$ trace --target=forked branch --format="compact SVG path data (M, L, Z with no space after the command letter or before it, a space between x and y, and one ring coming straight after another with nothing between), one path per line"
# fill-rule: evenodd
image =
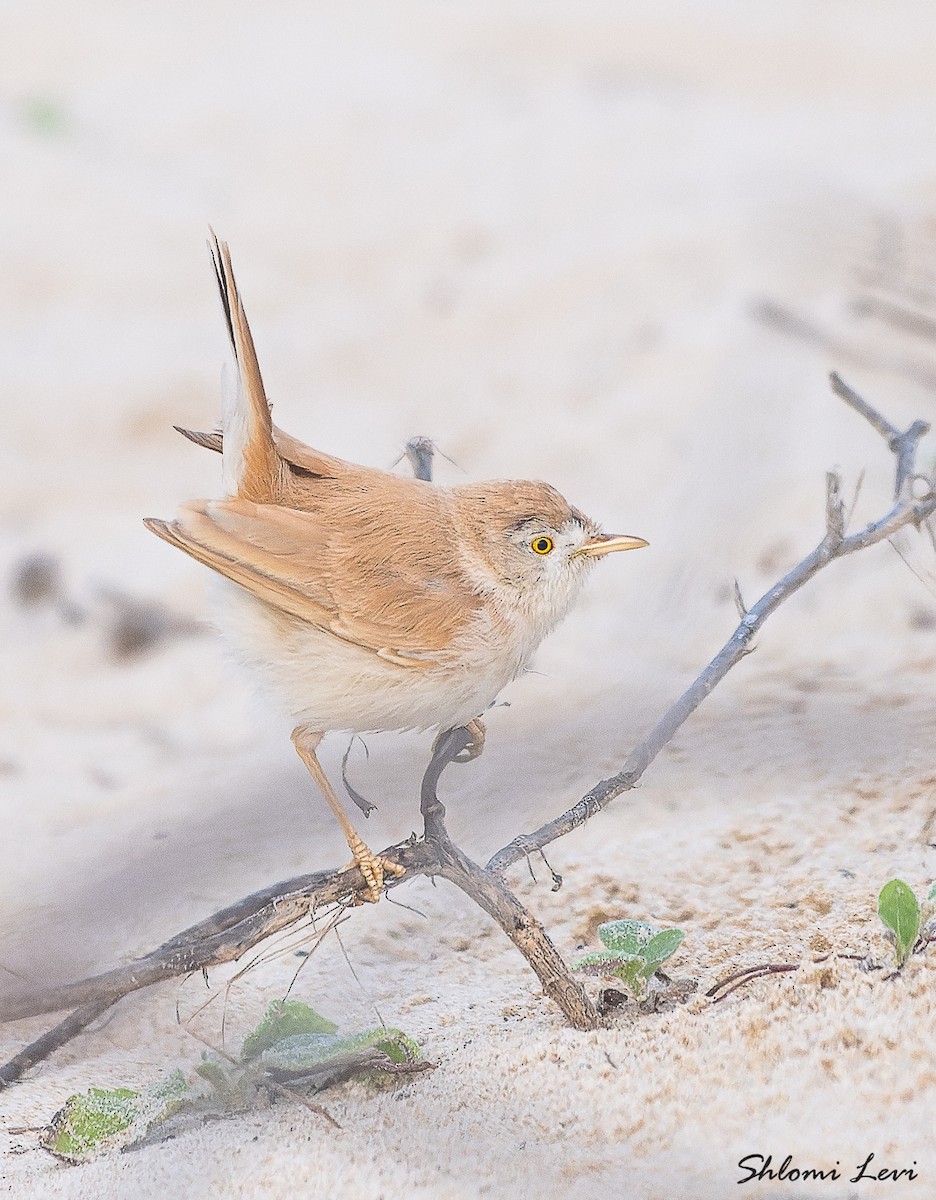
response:
M506 887L501 875L514 863L583 824L617 796L634 787L677 730L745 654L764 622L779 606L830 562L888 539L907 525L919 527L936 513L935 481L920 477L915 466L920 442L930 426L917 420L903 434L834 374L831 387L882 436L896 459L894 505L876 521L849 536L840 476L831 472L826 479L826 532L816 548L747 610L739 598L740 623L722 649L630 754L619 773L595 785L575 806L530 834L520 835L496 853L484 869L470 860L449 838L437 790L441 774L472 740L468 730L456 729L439 738L422 784L423 839L411 839L383 851L407 869L394 886L420 875L441 876L457 885L500 924L536 973L546 991L574 1027L585 1030L598 1024L598 1015L537 920ZM75 1035L124 995L163 980L236 960L262 940L326 907L351 904L366 884L356 868L301 876L254 893L173 937L150 954L121 968L0 1007L1 1021L70 1009L70 1015L0 1068L0 1086L12 1082ZM426 444L420 441L417 470L428 473Z
M576 805L530 834L520 835L490 858L486 868L496 874L581 825L622 793L635 787L648 767L689 716L748 651L754 636L772 613L830 562L888 539L907 525L918 527L936 512L934 481L929 479L923 497L914 498L912 492L919 442L930 426L918 419L902 434L834 373L829 377L833 390L872 425L896 456L895 503L881 518L847 537L840 478L832 472L827 477L826 504L826 533L815 549L745 612L730 639L678 700L672 705L642 743L632 751L619 773L595 785Z

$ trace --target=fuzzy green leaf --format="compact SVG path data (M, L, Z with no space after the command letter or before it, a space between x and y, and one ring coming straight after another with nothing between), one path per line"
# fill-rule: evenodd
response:
M602 943L609 951L630 955L642 953L642 949L657 932L655 927L646 922L635 920L619 920L604 923L598 927L597 933Z
M69 1161L78 1162L95 1154L131 1125L136 1116L139 1092L126 1088L111 1089L91 1088L86 1093L69 1097L64 1107L55 1114L43 1136L43 1143L52 1153Z
M69 1162L78 1163L139 1140L153 1127L178 1111L185 1101L189 1088L181 1071L175 1071L165 1078L138 1091L126 1088L111 1089L90 1088L85 1094L71 1096L62 1109L57 1112L41 1137L42 1144L55 1155Z
M204 1051L202 1060L195 1068L196 1074L208 1082L211 1086L220 1091L226 1086L230 1072L227 1064L223 1064L217 1056Z
M931 886L927 896L927 900L932 900L936 899L936 881Z
M311 1071L344 1053L347 1039L335 1033L300 1033L277 1040L274 1044L265 1048L260 1056L260 1064L265 1070L284 1071L298 1074Z
M572 970L596 976L609 977L615 976L619 967L632 960L642 965L643 961L639 955L607 950L601 950L589 954L576 961L572 964Z
M337 1026L320 1015L303 1001L274 1001L268 1008L262 1020L245 1040L241 1055L242 1061L247 1062L257 1057L273 1045L295 1035L327 1035L335 1033Z
M376 1047L388 1056L395 1063L418 1062L421 1057L420 1049L416 1042L402 1031L395 1029L382 1030L381 1040L375 1043Z
M646 944L641 952L641 956L646 964L644 973L648 978L664 962L674 954L684 939L685 933L681 930L674 928L660 931Z
M420 1054L417 1044L400 1030L381 1028L351 1035L329 1034L299 1034L279 1040L263 1052L260 1061L264 1069L295 1074L311 1073L335 1059L356 1053L373 1046L386 1054L393 1062L418 1061Z
M644 989L644 980L646 976L644 962L640 957L635 956L621 965L619 969L615 972L615 976L622 981L634 997L638 999L642 996Z
M886 883L879 896L878 911L883 922L895 934L895 956L898 967L902 966L908 958L917 939L920 925L920 907L916 897L911 888L903 880L895 879Z

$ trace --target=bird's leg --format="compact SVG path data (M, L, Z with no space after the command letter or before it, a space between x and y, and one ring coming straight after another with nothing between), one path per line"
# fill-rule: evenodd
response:
M338 821L355 860L345 870L350 869L356 865L360 870L368 886L363 898L368 902L376 903L379 898L385 874L400 876L405 873L405 868L388 858L374 854L359 836L342 806L321 766L316 754L316 750L324 735L319 732L313 732L302 726L297 726L290 735L298 754L322 792Z
M486 727L479 717L467 722L464 727L472 735L472 742L451 761L459 763L466 763L480 756L483 750L486 733ZM443 729L433 742L433 754L440 739L447 731Z

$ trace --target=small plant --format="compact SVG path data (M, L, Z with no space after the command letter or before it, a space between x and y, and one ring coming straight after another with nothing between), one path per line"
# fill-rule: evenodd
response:
M659 930L647 922L636 920L618 920L601 924L596 931L605 949L587 955L571 965L573 970L621 981L635 999L641 999L658 970L677 950L685 936L683 931L675 928Z
M915 949L921 949L928 944L935 923L936 909L936 884L932 885L925 901L921 904L908 884L899 879L893 879L883 886L878 899L878 912L893 941L896 966L901 969Z
M71 1096L40 1133L40 1145L65 1162L81 1163L144 1141L155 1129L173 1117L236 1112L249 1109L263 1092L320 1091L332 1083L353 1078L381 1084L395 1073L425 1069L417 1044L399 1029L381 1028L348 1035L339 1034L337 1027L300 1001L277 1001L270 1005L259 1025L246 1038L239 1060L207 1052L189 1077L178 1069L160 1081L140 1088L90 1089L84 1093Z

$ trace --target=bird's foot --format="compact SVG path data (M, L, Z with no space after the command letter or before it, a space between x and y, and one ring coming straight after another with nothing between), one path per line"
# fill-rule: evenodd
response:
M461 763L472 761L481 755L484 746L487 729L479 717L467 723L465 727L472 735L472 742L456 757L455 761Z
M479 717L466 723L463 728L471 734L472 741L450 760L456 763L467 763L480 756L483 750L487 729ZM440 741L451 730L442 730L433 742L433 754L435 753Z
M383 888L385 876L389 875L399 877L405 874L405 868L388 857L376 854L356 835L354 841L349 840L349 845L354 857L352 862L341 870L346 871L358 868L365 880L366 890L362 893L355 893L354 904L375 903L379 900Z

